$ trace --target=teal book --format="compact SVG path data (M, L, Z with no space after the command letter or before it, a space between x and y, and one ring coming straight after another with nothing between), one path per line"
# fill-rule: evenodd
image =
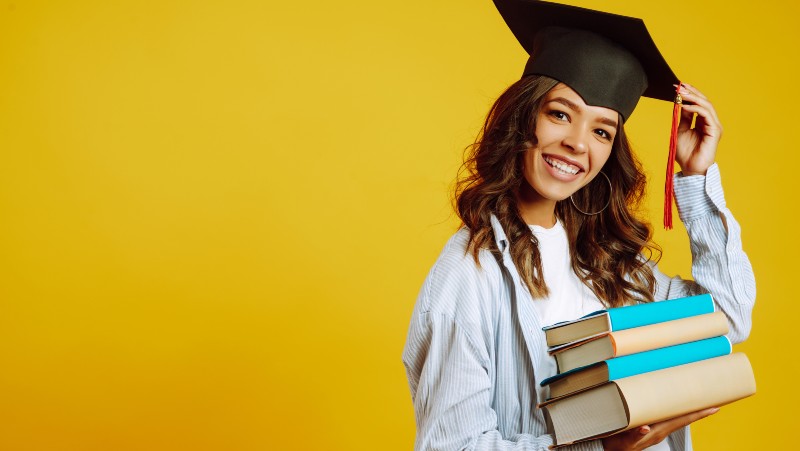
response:
M572 321L558 323L542 328L545 333L548 347L554 347L582 340L610 332L634 328L714 312L715 308L713 300L710 294L702 294L694 296L656 302L646 303L598 311Z
M543 380L540 385L550 387L550 399L564 396L587 389L608 382L636 375L655 371L730 354L732 350L732 345L725 335L716 337L614 358L572 370Z

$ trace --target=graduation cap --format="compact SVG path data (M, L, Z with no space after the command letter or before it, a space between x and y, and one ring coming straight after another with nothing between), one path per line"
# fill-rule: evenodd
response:
M494 0L497 9L517 39L530 56L522 75L544 75L566 84L580 95L587 104L609 108L618 112L624 121L629 118L641 96L675 102L665 192L664 226L672 229L672 193L677 126L679 122L681 100L674 85L681 84L661 54L641 19L572 6L533 0Z

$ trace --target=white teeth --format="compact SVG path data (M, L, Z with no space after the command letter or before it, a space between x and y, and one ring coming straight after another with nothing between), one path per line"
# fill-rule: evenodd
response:
M560 172L573 175L578 173L580 169L576 166L568 164L559 160L554 159L549 157L544 157L545 161Z

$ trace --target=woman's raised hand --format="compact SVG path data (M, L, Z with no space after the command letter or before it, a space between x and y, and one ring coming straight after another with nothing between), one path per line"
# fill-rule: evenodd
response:
M617 434L607 437L602 440L604 450L609 451L637 451L645 449L658 443L665 439L668 435L676 430L688 425L693 422L706 417L717 412L720 408L711 408L687 414L647 426L642 426Z
M677 137L676 161L680 166L684 175L704 175L709 167L714 163L717 146L720 140L722 132L722 127L712 103L696 88L683 82L679 92L683 99L681 117ZM697 115L694 128L690 128L694 114Z

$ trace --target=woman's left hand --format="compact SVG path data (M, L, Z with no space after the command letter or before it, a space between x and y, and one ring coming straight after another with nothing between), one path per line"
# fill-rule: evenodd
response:
M705 175L708 168L714 163L717 146L721 138L722 127L713 106L707 98L693 86L683 83L679 92L683 99L681 117L677 137L676 160L681 168L683 175ZM694 114L697 114L694 128L690 128Z

